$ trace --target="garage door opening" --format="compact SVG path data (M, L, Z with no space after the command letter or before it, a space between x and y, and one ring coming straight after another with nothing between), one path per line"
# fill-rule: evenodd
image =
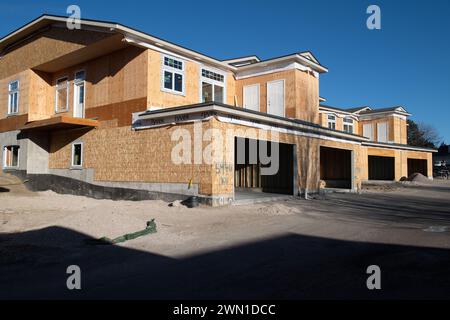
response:
M326 182L326 188L336 188L351 189L352 185L352 173L351 160L352 158L350 150L346 150L326 147L320 147L320 179Z
M407 162L408 168L408 177L415 173L419 173L427 177L428 177L428 171L427 169L428 165L427 160L421 159L416 159L408 158L408 164Z
M391 181L395 180L395 157L369 156L368 158L368 162L369 180L378 180Z
M264 175L260 169L270 167L270 164L263 164L260 153L260 145L259 140L235 138L235 189L237 192L242 191L250 191L264 193L268 193L294 195L294 146L289 144L277 143L279 154L279 164L277 174L269 175ZM272 157L272 152L271 143L264 142L267 147L267 153L268 157ZM245 146L245 148L238 148L238 146Z

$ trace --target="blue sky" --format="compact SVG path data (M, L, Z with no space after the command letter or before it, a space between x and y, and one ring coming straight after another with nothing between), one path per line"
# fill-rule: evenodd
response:
M118 22L220 59L255 54L264 59L310 49L322 63L329 68L329 73L321 77L320 95L328 99L327 104L342 107L367 105L377 108L401 105L413 114L413 120L434 125L446 142L450 142L450 0L421 1L394 0L384 1L347 0L343 1L326 0L304 1L265 0L189 1L76 1L23 1L0 3L0 35L4 35L44 13L64 15L69 4L79 4L84 18L109 20ZM366 9L371 3L381 7L382 30L371 30L366 29Z

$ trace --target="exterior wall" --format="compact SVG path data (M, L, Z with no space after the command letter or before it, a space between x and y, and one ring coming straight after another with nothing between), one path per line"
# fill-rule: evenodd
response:
M388 140L394 143L401 144L407 144L407 124L406 120L395 116L389 116L387 117L382 117L371 120L361 120L359 123L359 132L363 133L363 128L364 124L372 123L374 141L378 141L377 130L377 124L379 123L388 122Z
M147 52L148 56L147 79L148 84L147 95L147 107L167 108L184 105L197 104L201 102L201 93L200 89L201 73L202 64L189 60L184 60L185 66L184 76L185 90L184 94L170 93L161 90L162 74L162 60L163 54L154 50L148 49ZM234 82L235 82L233 74L229 72L218 71L226 74L226 94L225 103L227 104L234 105Z
M355 190L361 187L361 167L360 165L363 160L361 146L357 144L325 140L303 136L281 133L279 135L279 142L289 144L295 145L297 160L297 180L296 193L303 193L306 189L310 192L316 192L319 190L320 178L320 147L322 146L349 150L353 152L354 162L353 181ZM223 160L217 162L213 172L213 190L216 194L232 196L234 190L234 150L230 145L226 145L226 154ZM267 137L263 140L271 140L271 134L264 130L248 130L248 127L234 124L224 123L213 118L213 128L218 130L224 138L228 130L232 130L235 137L258 139L262 139L259 137Z
M3 162L4 156L3 152L5 146L14 145L20 145L19 154L19 166L16 170L26 170L27 166L27 154L28 140L20 136L20 131L10 131L6 132L0 133L0 145L1 151L0 149L1 159L1 167L3 168L4 163Z
M2 62L0 65L0 79L6 78L48 62L85 47L93 43L111 36L104 33L84 30L70 31L63 27L54 27L46 31L40 33L22 43L7 53L2 58Z
M336 130L341 131L345 130L344 129L343 125L344 125L343 119L344 115L338 116L337 115L333 113L336 117ZM327 128L328 126L328 118L327 120L328 113L321 112L320 115L320 125ZM355 120L352 121L354 121L353 128L353 134L360 135L362 135L362 130L361 132L359 121Z
M236 81L236 96L238 105L243 107L243 90L244 86L259 84L260 92L260 112L267 112L267 83L271 81L280 80L285 80L285 116L291 118L295 118L319 124L320 122L318 110L319 104L319 80L312 75L306 72L294 69L290 70L272 73L264 75L246 78Z
M93 181L97 183L108 182L156 183L177 184L187 186L190 182L194 185L199 185L199 194L207 196L212 195L211 174L212 166L204 164L185 164L179 165L172 162L171 155L172 149L177 143L171 141L171 134L178 129L187 130L193 137L193 124L189 124L170 128L164 128L134 131L129 127L100 128L89 131L79 130L54 132L51 136L51 141L49 159L49 168L56 173L55 169L71 170L71 146L73 142L78 141L83 142L84 154L84 170L93 169ZM204 130L208 128L209 124L205 123ZM185 193L190 193L186 186Z
M95 117L95 109L115 105L118 110L118 104L137 99L146 99L147 95L147 67L147 51L136 47L128 47L126 48L90 61L57 72L51 75L51 83L52 89L49 95L49 104L52 106L51 111L51 116L58 116L62 115L73 116L73 111L74 91L73 84L75 73L81 70L85 71L86 78L85 85L85 109L86 117ZM56 80L67 76L69 80L69 111L55 114L55 104ZM146 108L143 103L139 111L144 111ZM109 113L113 114L117 111L110 108Z
M427 160L428 172L428 177L431 178L433 177L433 171L432 152L421 152L402 150L397 149L377 148L370 148L362 147L367 150L367 156L395 157L395 180L398 181L403 177L408 177L408 158L417 159ZM365 166L362 177L363 180L368 180L368 162Z

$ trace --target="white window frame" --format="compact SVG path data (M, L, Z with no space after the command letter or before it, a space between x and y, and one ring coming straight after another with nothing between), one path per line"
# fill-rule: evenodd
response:
M258 83L254 84L243 86L242 98L243 100L243 106L241 107L245 108L246 103L245 94L245 88L256 87L257 87L257 103L258 107L256 111L261 111L260 98L260 85L261 84Z
M84 163L84 146L83 142L74 142L73 144L72 142L71 153L71 168L78 169L82 168ZM74 163L75 147L77 145L81 145L81 164L79 165L75 165Z
M161 91L173 94L185 96L185 87L186 81L185 72L186 64L186 60L176 57L164 54L161 54L161 85L160 87ZM173 67L165 65L165 58L176 60L182 63L182 69L173 68ZM182 92L175 90L175 73L182 76ZM172 89L165 88L165 72L168 72L172 73Z
M75 106L77 102L77 98L75 95L76 89L75 91L75 86L81 83L83 83L84 88L83 97L83 114L82 116L84 119L85 115L85 110L86 104L85 106L86 100L86 70L84 69L80 69L74 73L73 88L73 116L75 116ZM83 80L80 80L76 78L76 75L81 72L84 72L84 76Z
M222 103L226 104L227 96L227 74L217 69L205 66L206 65L201 65L200 68L199 94L199 102L203 104L203 96L202 87L203 89L202 83L204 82L212 85L212 91L213 97L212 101L215 101L215 92L214 88L215 86L219 86L223 88L223 101L217 103ZM203 70L205 70L219 74L223 76L224 81L222 82L202 76Z
M354 119L353 119L349 117L345 117L347 118L343 118L343 130L344 132L353 134L354 132ZM351 131L347 130L345 130L346 126L349 128L351 128ZM350 122L346 122L346 120L349 121L351 121L351 124Z
M3 150L2 165L3 169L15 169L19 168L20 164L20 145L6 145L1 149ZM7 148L9 147L16 147L18 148L17 161L17 165L15 166L9 166L6 164L6 160Z
M64 76L57 79L56 78L55 87L55 114L67 112L69 111L69 99L70 85L70 81L68 76ZM66 97L66 105L65 109L62 109L58 110L58 81L63 80L63 79L67 79L66 90L67 88Z
M332 114L327 114L327 128L332 130L336 130L336 123L337 123L336 119L336 115ZM330 128L330 125L331 123L334 124L334 128ZM329 117L333 117L335 119L330 119Z
M15 115L19 113L19 109L20 89L20 81L18 80L14 80L8 83L8 115ZM12 110L12 101L11 97L15 94L16 94L17 108L17 110ZM11 86L13 83L17 83L17 89L15 90L11 90Z

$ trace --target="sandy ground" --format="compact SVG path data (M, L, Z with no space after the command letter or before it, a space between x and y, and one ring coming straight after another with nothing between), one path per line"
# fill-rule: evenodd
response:
M273 239L287 240L286 248L271 255L258 250L264 261L255 260L247 263L266 272L275 268L270 261L275 265L284 261L289 271L299 261L291 261L283 250L300 250L292 241L313 241L314 245L301 245L301 249L324 260L323 252L329 252L327 259L334 259L334 247L338 253L343 243L345 255L352 254L353 249L347 253L347 246L357 243L371 244L368 253L374 250L372 246L389 245L396 250L402 246L412 246L420 253L405 257L404 261L422 256L421 248L449 250L450 246L450 184L447 180L430 183L409 183L392 186L375 186L359 194L334 194L319 196L311 200L294 199L278 202L217 208L203 207L189 209L176 203L174 207L163 201L144 201L140 202L97 200L84 197L57 194L50 192L33 193L28 191L13 178L1 177L0 183L0 221L0 263L10 273L30 266L50 270L47 265L53 265L63 259L74 259L91 260L94 254L100 262L111 265L111 273L118 272L119 257L124 253L112 253L110 248L100 247L90 248L83 240L106 236L110 238L144 229L148 220L155 219L158 232L115 246L107 247L127 249L124 261L130 261L136 270L130 275L122 270L119 274L136 279L145 276L141 268L145 265L140 255L145 253L178 261L199 261L197 257L221 254L234 256L237 248L244 248L261 243L273 243ZM288 297L298 297L298 292L273 287L274 292L266 292L259 289L242 295L249 298L270 297L279 290ZM0 276L0 286L14 286L20 298L22 290L17 284L22 282L21 278L16 279L4 272ZM212 294L205 287L201 297L228 297L226 286ZM193 297L193 291L189 290L170 297ZM306 262L309 268L315 269L313 258ZM444 291L450 293L450 277ZM97 296L102 294L102 287L97 284ZM224 276L220 281L230 282L232 278ZM362 258L354 256L347 261L358 261ZM315 242L325 238L323 247ZM443 261L443 266L450 265L448 259ZM317 246L318 252L308 252ZM40 290L47 290L43 283ZM29 292L25 297L34 296ZM205 267L202 261L200 270ZM328 281L324 275L322 281ZM288 287L289 279L285 279Z

